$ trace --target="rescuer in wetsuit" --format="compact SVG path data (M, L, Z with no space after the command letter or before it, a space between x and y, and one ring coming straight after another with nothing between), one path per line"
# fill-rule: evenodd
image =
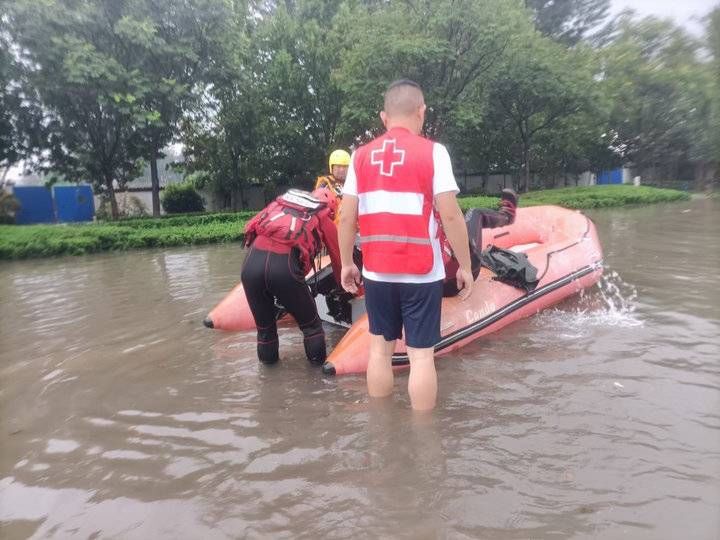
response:
M337 207L338 199L332 191L324 187L310 193L293 189L279 197L254 217L246 226L246 243L250 250L243 266L241 277L246 296L257 326L257 355L262 363L271 364L279 360L279 347L276 321L277 311L276 300L294 318L303 333L306 356L312 364L322 365L326 358L325 334L317 310L316 305L305 278L311 267L314 258L324 244L329 253L336 280L339 284L340 261L336 226L333 221Z

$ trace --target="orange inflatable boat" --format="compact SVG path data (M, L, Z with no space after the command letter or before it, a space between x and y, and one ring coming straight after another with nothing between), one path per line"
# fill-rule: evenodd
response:
M596 283L602 272L602 251L593 222L579 212L553 206L518 208L514 225L482 231L482 248L495 247L526 255L529 263L537 270L536 285L529 290L497 281L498 276L486 267L480 269L471 296L463 301L456 297L442 299L441 340L436 346L436 354L443 355L520 319L534 314ZM369 344L368 323L362 298L354 298L338 292L334 285L323 285L333 278L326 260L324 267L308 277L308 281L319 293L316 298L320 315L326 321L348 327L348 331L332 351L323 367L324 374L363 373L367 368ZM242 288L239 284L205 319L206 326L228 330L248 330L256 328ZM404 342L399 339L393 358L393 366L399 368L409 365ZM278 317L284 319L280 305Z

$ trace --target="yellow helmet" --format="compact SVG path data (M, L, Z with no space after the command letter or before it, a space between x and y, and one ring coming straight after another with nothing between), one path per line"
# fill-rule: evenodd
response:
M329 157L329 172L332 173L332 168L334 165L343 166L349 166L351 158L350 154L344 150L339 149L332 152Z

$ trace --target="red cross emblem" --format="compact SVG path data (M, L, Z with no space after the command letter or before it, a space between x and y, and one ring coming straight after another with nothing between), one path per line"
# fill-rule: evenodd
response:
M396 148L396 139L387 139L383 141L383 145L381 149L373 150L371 153L371 165L380 165L380 174L383 176L393 176L395 166L404 164L405 150L399 149Z

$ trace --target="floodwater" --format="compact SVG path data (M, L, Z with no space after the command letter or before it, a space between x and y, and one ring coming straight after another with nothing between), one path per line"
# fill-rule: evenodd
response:
M607 270L600 287L438 360L441 399L431 415L414 415L409 408L405 373L398 375L393 399L369 403L362 376L327 378L303 359L300 334L287 328L281 333L282 361L277 367L261 367L254 358L254 336L248 333L221 333L203 328L201 319L237 281L243 255L237 245L130 253L0 264L0 536L4 538L271 538L718 539L720 532L720 201L698 199L666 205L592 212L605 250ZM328 334L332 345L341 335L336 329Z

